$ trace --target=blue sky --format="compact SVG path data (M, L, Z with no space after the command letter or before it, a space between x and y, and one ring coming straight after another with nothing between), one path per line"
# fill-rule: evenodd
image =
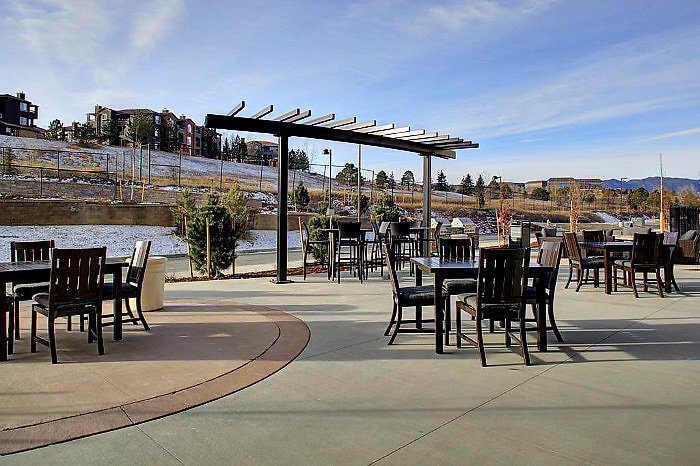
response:
M658 154L663 152L666 175L700 179L700 1L619 1L493 0L407 1L393 0L351 1L188 1L184 0L60 1L0 0L4 14L0 21L3 64L0 68L0 92L24 91L40 108L40 125L47 126L52 118L82 121L95 103L115 108L145 107L185 113L201 123L206 113L227 113L238 101L247 101L244 117L271 103L279 114L298 107L318 115L335 112L340 119L349 116L443 132L481 143L481 149L458 151L457 161L435 161L433 170L443 169L451 182L458 182L466 172L519 181L557 176L633 178L658 175ZM410 168L421 179L421 159L414 154L364 147L362 166L401 173ZM304 147L318 155L325 146L333 149L335 163L356 160L357 146L292 139L291 147ZM315 162L327 161L320 154Z

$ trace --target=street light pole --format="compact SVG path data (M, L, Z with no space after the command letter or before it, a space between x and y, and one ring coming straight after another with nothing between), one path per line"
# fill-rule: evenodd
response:
M329 157L329 189L328 204L328 208L332 208L332 150L330 149L324 149L323 151L323 155L328 155Z

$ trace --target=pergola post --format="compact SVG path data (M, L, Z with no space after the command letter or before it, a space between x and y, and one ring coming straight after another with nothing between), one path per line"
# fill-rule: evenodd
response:
M429 229L431 222L431 205L432 187L431 164L431 153L424 153L423 155L423 226ZM428 243L423 242L421 247ZM427 251L423 251L423 254L427 254Z
M282 284L291 282L287 278L288 256L288 233L287 223L288 211L288 169L289 165L288 148L288 136L285 134L278 134L278 190L277 235L277 277L274 283Z

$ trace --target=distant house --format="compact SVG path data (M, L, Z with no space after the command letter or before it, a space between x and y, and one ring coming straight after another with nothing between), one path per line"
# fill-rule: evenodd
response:
M62 129L63 134L62 135L64 140L70 143L73 143L77 141L75 135L77 131L79 123L75 122L68 126L64 126Z
M0 134L5 135L39 138L43 138L45 131L35 125L35 121L38 117L38 106L27 100L24 92L19 92L14 96L7 94L0 94Z
M247 149L247 156L244 163L261 164L268 166L276 166L278 155L278 144L274 142L264 141L247 141L245 142Z
M527 192L531 192L536 188L547 188L547 181L543 180L536 180L532 181L529 181L525 182L525 189Z
M574 182L578 183L580 189L589 190L593 190L602 189L602 179L576 179L572 177L568 177L566 178L548 178L547 185L550 191L565 188L570 188Z
M87 113L87 122L93 125L98 136L106 134L107 128L111 120L115 121L119 131L120 145L130 145L127 129L130 121L140 114L146 114L153 119L153 133L151 137L154 149L160 149L167 146L168 150L173 151L181 150L188 155L209 157L211 158L218 157L221 151L221 134L213 130L197 125L194 121L183 114L179 118L166 108L159 112L146 108L135 108L116 110L96 104L94 112ZM164 141L164 125L176 133L175 142L177 147L171 147L173 141Z

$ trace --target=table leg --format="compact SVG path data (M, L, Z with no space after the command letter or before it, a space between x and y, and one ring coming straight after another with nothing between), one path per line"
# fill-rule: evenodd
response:
M422 329L422 306L416 306L416 327L420 329L421 327ZM415 266L416 274L416 286L422 286L422 272L419 267Z
M670 260L666 260L664 266L664 284L665 292L672 293L672 287L673 277L672 264Z
M436 347L435 349L437 354L443 354L443 338L444 316L444 311L443 307L444 303L442 295L443 278L439 273L435 273L434 283L435 307L435 341Z
M121 287L122 283L122 268L117 266L113 275L114 291L113 311L114 317L113 339L116 341L122 339L122 291Z
M537 318L537 346L539 351L543 352L547 352L547 327L546 304L541 290L543 286L538 286L538 302L536 306Z
M610 257L611 253L608 249L604 249L604 255L605 293L610 295L612 292L612 258Z
M7 359L8 342L7 339L7 321L6 316L7 312L6 291L6 283L2 280L0 280L0 350L0 361L6 361Z

